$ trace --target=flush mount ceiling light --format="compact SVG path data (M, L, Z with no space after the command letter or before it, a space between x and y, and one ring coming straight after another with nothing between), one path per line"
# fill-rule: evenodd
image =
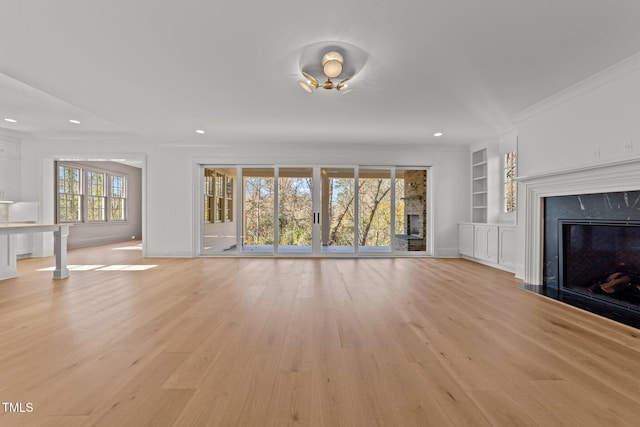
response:
M329 51L323 55L321 61L323 74L325 75L327 79L324 83L320 84L317 79L310 74L302 70L302 75L305 77L306 81L298 81L299 85L308 93L312 93L313 89L317 89L321 87L327 90L335 89L339 91L342 89L347 87L347 83L352 77L347 77L336 84L330 80L338 77L342 74L344 63L344 58L340 53L333 51Z

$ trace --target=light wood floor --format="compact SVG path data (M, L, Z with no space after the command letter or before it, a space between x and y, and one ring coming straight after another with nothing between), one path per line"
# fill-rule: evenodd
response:
M463 260L449 259L187 259L143 259L139 250L116 250L123 245L69 251L70 265L158 265L144 272L121 269L72 271L70 279L54 282L49 271L35 271L53 264L53 259L20 260L18 278L0 282L0 401L34 405L32 413L4 413L0 405L0 425L121 426L168 425L191 426L274 426L297 425L338 426L637 426L640 422L640 331L609 321L520 289L512 275Z

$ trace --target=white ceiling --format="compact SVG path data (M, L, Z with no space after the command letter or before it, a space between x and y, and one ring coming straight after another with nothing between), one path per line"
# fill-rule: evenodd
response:
M636 0L356 0L313 2L302 0L242 1L176 0L0 0L0 128L58 138L123 138L181 144L224 144L285 142L312 143L467 144L498 135L513 126L510 116L557 92L640 52L640 2ZM361 51L349 95L319 90L309 96L297 84L300 69L318 66L300 62L308 56L308 47L326 44L356 47ZM14 124L3 121L4 116L19 120ZM441 139L432 136L437 130L446 133ZM206 135L195 135L195 129L205 129ZM69 124L68 119L81 120L80 125Z

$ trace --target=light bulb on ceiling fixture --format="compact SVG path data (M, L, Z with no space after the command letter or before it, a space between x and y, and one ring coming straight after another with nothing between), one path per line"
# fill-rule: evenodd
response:
M443 133L441 132L437 132L433 134L435 135L433 136L438 137L443 136Z
M200 129L199 129L195 131L196 133L201 134L205 134L205 131Z
M310 74L304 71L300 71L306 80L299 80L298 83L303 90L308 93L312 93L314 89L322 88L326 90L336 89L342 93L346 93L353 89L346 90L342 90L347 88L347 81L350 81L352 77L345 78L338 82L333 82L332 79L341 75L343 71L344 59L340 53L333 51L331 51L324 54L321 60L322 71L327 78L325 82L321 83L314 77Z
M303 81L298 81L299 84L306 92L311 93L312 93L313 90L312 89L307 83Z
M344 60L343 56L337 52L332 51L325 54L322 59L322 66L324 74L329 78L334 78L339 76L342 72Z

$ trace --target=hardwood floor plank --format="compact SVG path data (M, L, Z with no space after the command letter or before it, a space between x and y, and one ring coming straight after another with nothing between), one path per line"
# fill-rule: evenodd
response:
M19 260L19 277L0 282L0 396L3 401L33 402L34 412L22 414L0 412L0 425L52 426L227 425L398 426L511 426L636 425L640 415L640 332L518 288L520 283L508 273L459 259L404 258L346 259L201 258L195 259L143 258L140 251L120 250L120 244L69 251L69 265L84 265L64 281L51 281L50 272L36 270L52 266L53 258ZM146 271L100 270L94 266L146 265Z
M307 426L316 425L317 420L312 419L311 408L312 395L311 390L311 372L279 371L276 375L269 410L263 425L276 427L285 426Z

